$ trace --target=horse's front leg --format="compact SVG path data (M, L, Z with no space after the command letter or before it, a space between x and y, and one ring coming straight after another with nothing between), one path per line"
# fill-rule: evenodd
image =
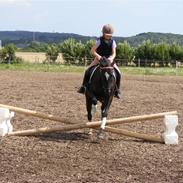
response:
M107 118L109 110L113 97L114 96L110 96L108 99L104 100L103 104L102 102L101 111L101 115L102 121L99 132L98 137L103 139L104 137L104 130L107 122Z
M95 113L97 109L97 105L93 104L92 99L88 97L86 97L87 114L88 120L90 123L92 120L92 118ZM94 134L93 133L93 131L91 128L88 133L90 135Z
M88 121L91 122L92 120L92 101L87 97L86 96L86 101L87 115Z

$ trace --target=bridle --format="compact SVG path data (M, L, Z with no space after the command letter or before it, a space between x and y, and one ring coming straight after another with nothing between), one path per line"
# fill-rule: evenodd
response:
M114 71L114 63L112 63L111 66L107 66L101 67L100 65L100 72L102 72L102 71L107 73L108 74L110 75L108 76L112 76ZM111 92L111 88L108 88L107 86L107 88L103 86L102 87L105 93L110 93Z
M114 70L114 61L113 64L112 62L110 66L103 66L105 67L100 66L100 70Z
M108 66L106 67L100 67L101 70L114 70L114 66Z

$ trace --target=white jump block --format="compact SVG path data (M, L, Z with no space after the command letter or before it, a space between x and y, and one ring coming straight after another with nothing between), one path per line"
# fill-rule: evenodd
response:
M176 115L165 115L164 120L165 128L166 128L164 133L163 136L165 143L166 144L178 144L178 135L175 130L176 130L176 128L178 124L178 116Z
M13 131L13 127L10 121L11 121L12 117L14 117L14 112L10 112L9 109L4 108L0 108L0 137L2 137Z

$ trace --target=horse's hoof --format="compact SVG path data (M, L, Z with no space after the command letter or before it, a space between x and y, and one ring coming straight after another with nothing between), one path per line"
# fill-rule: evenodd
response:
M98 136L98 140L99 139L103 140L104 139L104 135L103 134L99 134Z
M100 128L98 135L99 140L100 139L104 139L104 131L101 129Z
M93 129L90 129L88 133L88 135L91 135L89 136L93 135Z

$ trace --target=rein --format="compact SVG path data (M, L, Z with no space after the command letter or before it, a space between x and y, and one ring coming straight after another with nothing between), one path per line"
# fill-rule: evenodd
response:
M101 67L100 66L100 70L114 70L114 61L112 64L111 62L111 66Z
M110 66L106 67L100 67L101 70L114 70L114 67Z

